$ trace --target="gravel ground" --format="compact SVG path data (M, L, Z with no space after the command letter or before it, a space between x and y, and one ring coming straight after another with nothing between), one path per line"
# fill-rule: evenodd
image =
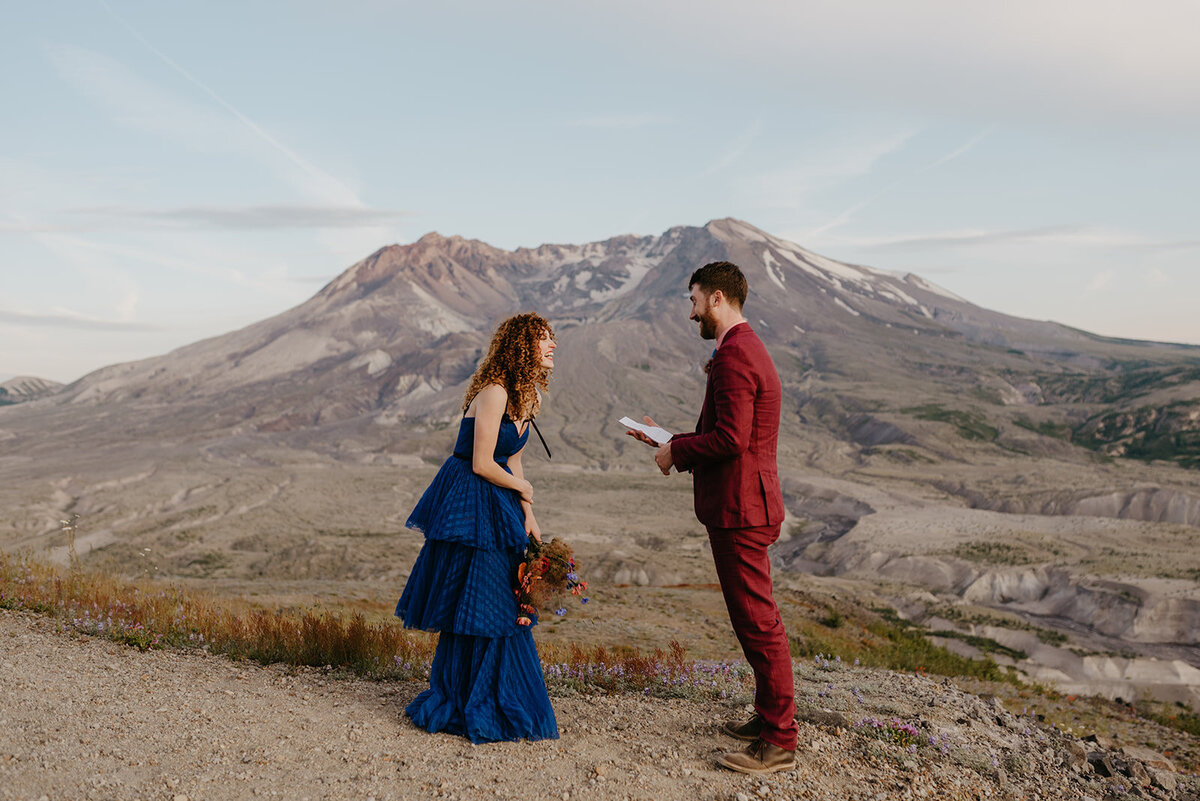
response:
M655 799L661 801L704 799L1100 798L1130 788L1131 780L1099 778L1081 754L1085 749L1006 712L996 704L931 679L864 669L801 665L797 673L802 719L798 769L761 781L716 768L713 758L738 744L717 732L718 723L743 711L722 702L623 696L577 696L553 699L562 732L560 741L474 745L460 738L418 731L401 712L423 685L337 679L318 671L260 667L192 651L139 651L103 640L61 633L48 618L0 610L0 799L290 799ZM938 742L914 750L867 735L853 725L864 717L889 713L915 721ZM1172 793L1148 782L1136 791L1149 797L1184 798L1182 785ZM835 677L839 703L822 711L821 704L832 691ZM865 694L853 715L836 709Z

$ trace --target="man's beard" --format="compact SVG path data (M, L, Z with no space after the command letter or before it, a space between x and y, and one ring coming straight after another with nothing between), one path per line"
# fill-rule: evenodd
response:
M702 339L708 340L712 340L716 339L717 333L717 322L706 312L699 316L699 329Z

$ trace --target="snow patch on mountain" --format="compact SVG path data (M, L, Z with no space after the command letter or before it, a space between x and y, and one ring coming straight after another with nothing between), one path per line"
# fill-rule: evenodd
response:
M786 289L785 282L786 279L781 267L774 257L770 250L764 250L762 256L768 277L781 289Z
M970 303L967 300L937 285L932 283L921 277L911 273L909 273L903 276L903 280L924 290L947 298L962 303Z
M878 294L893 301L906 304L912 306L920 306L920 303L914 298L893 285L888 285L876 289Z
M387 353L379 349L375 349L359 356L350 363L350 369L357 369L366 365L368 375L374 376L382 372L391 366L393 360Z
M657 259L653 259L643 252L639 252L630 256L626 269L626 278L616 286L605 290L594 290L590 292L591 300L597 302L605 302L624 295L633 290L658 262Z
M834 297L834 301L837 305L850 313L856 317L861 316L860 312L856 310L851 307L840 298Z
M421 330L439 337L449 333L455 333L472 331L476 328L464 318L439 301L414 283L410 281L409 286L424 308L416 311L412 316L415 325Z
M730 220L727 227L735 234L748 241L763 243L768 243L768 238L764 234L748 224L737 220Z

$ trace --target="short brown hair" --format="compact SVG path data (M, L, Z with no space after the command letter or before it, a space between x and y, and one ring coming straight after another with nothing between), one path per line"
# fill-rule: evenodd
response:
M744 305L748 292L748 285L744 275L738 266L728 261L710 262L698 269L691 276L688 287L697 286L708 295L719 289L727 299L740 310Z

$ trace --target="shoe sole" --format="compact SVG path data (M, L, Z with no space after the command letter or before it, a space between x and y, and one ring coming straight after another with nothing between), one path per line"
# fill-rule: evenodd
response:
M760 775L793 770L797 767L795 762L769 767L765 766L760 769L753 769L726 761L725 757L721 757L716 760L719 765L727 769L740 773L750 775Z

